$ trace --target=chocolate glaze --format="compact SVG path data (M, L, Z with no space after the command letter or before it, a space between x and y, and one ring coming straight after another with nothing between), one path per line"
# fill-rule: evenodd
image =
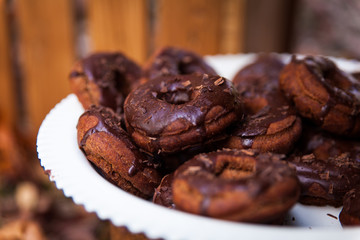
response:
M239 92L241 96L245 98L256 99L258 96L263 97L274 92L274 91L278 91L278 81L279 75L285 64L275 55L269 54L261 54L257 56L254 62L244 67L237 72L233 79L233 83Z
M112 108L115 112L120 113L122 112L123 103L125 98L133 87L137 85L142 73L141 68L134 62L121 53L96 53L84 58L80 63L82 67L82 71L76 70L70 73L70 77L84 76L87 81L95 83L98 87L100 94L99 105Z
M217 76L209 76L205 74L203 75L191 75L163 76L148 82L142 85L130 93L126 100L124 109L127 128L130 133L136 131L148 137L150 141L156 142L159 137L164 136L177 135L195 129L197 134L196 138L198 143L215 134L207 132L205 128L206 123L212 121L220 119L223 116L238 111L239 103L236 91L230 82L224 78ZM210 119L206 119L208 113L216 107L221 108L220 113ZM169 128L174 122L181 123L180 127Z
M176 207L174 203L173 204L172 192L172 188L173 174L168 174L163 177L160 184L155 190L154 196L153 197L153 201L154 203L168 208L175 209Z
M304 203L319 205L329 204L336 206L341 206L344 194L360 182L360 142L345 139L335 138L329 134L319 129L312 127L307 123L303 134L293 154L288 160L295 166L302 187L301 200Z
M295 114L295 112L290 108L288 100L283 95L279 89L278 82L280 73L284 66L281 60L276 55L262 54L257 57L254 62L239 70L239 71L235 76L233 80L234 85L243 99L245 99L245 108L248 114L251 115L255 114L254 118L258 118L257 114L263 116L264 116L264 112L269 112L274 117L278 117L282 118L281 115L286 115ZM263 101L259 104L256 104L260 101ZM257 107L253 107L254 103Z
M183 75L195 73L214 75L218 75L217 74L214 69L207 64L202 57L194 52L187 50L179 48L173 47L165 47L156 52L152 58L150 62L144 71L145 75L148 79L152 79L156 78L160 76L169 75Z
M360 225L360 183L353 189L352 189L345 194L343 201L343 208L341 212L340 211L339 219L343 227L344 226Z
M90 128L84 133L82 138L78 140L79 147L84 153L87 158L89 154L94 154L92 149L88 149L87 142L90 137L94 134L100 133L106 133L111 135L123 143L125 147L131 151L133 155L132 162L129 164L128 160L123 159L123 160L117 159L113 162L108 161L112 165L120 165L118 166L113 166L113 171L118 171L116 170L121 164L121 167L127 168L126 170L128 177L122 176L120 172L113 173L115 174L120 174L120 176L125 178L130 181L134 177L142 174L146 168L148 174L146 177L150 186L141 186L145 189L139 191L142 191L147 195L151 192L153 192L154 187L157 186L157 168L159 168L159 163L155 162L152 158L141 153L137 147L132 141L127 132L122 129L120 116L116 114L109 108L98 106L92 106L91 108L84 112L80 118L88 116L94 116L98 121L96 125ZM107 161L107 156L102 156L103 161ZM104 170L100 169L104 175L109 174ZM138 187L135 183L134 187ZM124 161L124 164L120 162ZM95 154L97 154L95 149Z
M284 195L280 197L284 203L292 198L294 204L297 200L300 191L297 178L294 170L283 161L285 155L266 153L260 153L254 150L236 150L225 149L205 154L199 154L192 159L186 162L175 171L173 183L173 191L175 191L176 181L182 180L186 182L191 188L190 192L197 192L203 197L200 205L198 214L204 215L208 216L210 207L217 198L230 192L242 192L255 203L269 189L279 183L285 181L292 179L295 184L293 189L286 192L279 192L277 196ZM184 210L185 203L177 200L176 196L174 196L175 205L180 209ZM231 211L246 211L244 205L242 209L234 209ZM230 201L242 201L231 198ZM273 199L269 199L269 202L277 202ZM270 216L264 216L264 222ZM259 218L254 214L254 220ZM225 215L230 213L222 213ZM263 198L262 200L267 201Z

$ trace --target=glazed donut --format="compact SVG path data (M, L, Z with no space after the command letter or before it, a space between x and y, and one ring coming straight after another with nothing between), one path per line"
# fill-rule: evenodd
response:
M339 69L334 62L325 57L315 56L308 56L303 59L298 59L294 55L291 61L282 71L280 77L280 87L292 102L293 101L300 115L311 120L325 130L339 135L359 137L360 132L360 81Z
M77 126L77 136L78 144L88 160L100 171L105 178L124 190L137 196L147 199L153 196L154 190L160 182L161 177L157 169L156 163L154 163L142 153L138 149L133 143L128 135L120 126L120 118L111 109L100 106L92 106L80 116Z
M274 54L258 54L253 62L240 69L235 75L232 81L235 87L238 91L243 100L244 109L246 113L250 114L254 114L266 106L272 103L273 99L272 96L279 91L279 86L278 81L280 73L284 66L284 64L278 56ZM271 96L271 101L266 97L270 94ZM285 100L281 99L281 104Z
M343 226L347 226L360 225L360 182L359 185L355 188L347 192L344 197L343 202L343 206L342 210L339 215L339 219L342 225Z
M125 98L130 91L138 85L142 74L141 67L121 53L103 53L96 53L89 56L76 63L70 75L70 85L72 90L77 96L84 108L87 109L92 105L99 105L111 108L117 113L123 113L123 103Z
M268 151L287 154L301 135L302 124L300 118L280 91L278 87L278 77L284 65L276 55L260 55L254 62L246 66L237 73L233 81L235 86L244 102L244 108L247 115L243 121L238 121L236 125L231 129L231 135L224 147L239 149L247 149L249 148L258 149L263 152Z
M231 83L223 77L215 76L210 76L206 74L200 75L193 74L191 75L163 76L143 84L129 94L125 101L124 109L126 128L137 145L149 153L171 153L180 151L201 144L214 138L238 118L239 112L239 100L236 91Z
M304 128L302 136L297 144L293 154L288 159L291 164L295 166L302 190L300 198L300 202L310 205L324 205L341 206L343 198L346 192L350 190L360 183L360 142L345 139L335 138L327 133L313 127L308 124Z
M196 73L201 74L217 75L216 71L212 67L206 63L202 57L194 52L187 50L179 48L173 47L164 47L155 52L148 62L144 68L144 74L145 78L150 79L156 78L160 76L169 75L183 75Z
M172 186L173 201L177 209L196 214L217 218L236 221L264 223L272 222L280 218L297 202L300 192L300 187L295 172L286 162L282 161L283 155L268 153L260 153L254 150L233 150L226 149L206 154L199 154L192 159L186 162L175 171Z

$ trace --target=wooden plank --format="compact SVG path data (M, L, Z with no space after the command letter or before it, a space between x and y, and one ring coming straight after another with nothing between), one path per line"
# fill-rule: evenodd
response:
M197 52L200 54L215 54L219 52L220 41L221 37L220 32L221 8L221 0L184 0L180 1L176 0L158 0L156 10L157 19L155 19L155 48L157 48L169 45L183 47Z
M88 28L92 46L90 51L120 51L122 52L132 59L140 63L144 62L148 55L149 41L148 37L149 33L149 21L148 1L144 0L89 0L87 8L88 18Z
M275 0L271 1L265 0L253 0L247 1L246 34L245 50L251 52L283 52L289 50L288 47L289 33L291 21L291 14L292 16L295 1L281 0Z
M221 19L220 34L221 36L219 49L219 53L237 53L244 52L245 42L245 27L246 21L245 23L246 9L246 0L223 0L221 10Z
M14 123L16 116L16 112L15 108L16 104L14 80L12 72L12 67L10 53L10 48L9 23L7 17L7 8L5 0L0 0L0 122L4 123L7 126L15 125Z
M52 107L70 92L68 80L68 75L75 60L74 53L74 38L72 0L53 0L49 1L39 0L28 0L26 1L15 1L14 9L16 14L17 20L19 43L19 50L22 70L24 98L28 115L28 120L36 135L39 126L46 115Z

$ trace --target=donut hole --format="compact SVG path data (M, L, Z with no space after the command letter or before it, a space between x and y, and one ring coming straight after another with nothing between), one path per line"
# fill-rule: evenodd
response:
M255 171L255 161L253 158L247 157L225 156L219 156L218 163L215 167L215 175L219 178L229 180L239 180L248 178L254 175Z
M193 89L191 81L187 79L183 79L179 77L176 77L171 81L162 80L153 93L152 92L153 96L159 99L168 103L178 105L186 103L192 100L193 98Z
M157 94L157 98L171 104L179 105L182 104L189 102L192 98L191 96L192 96L191 92L186 90L178 90L176 91L171 91Z

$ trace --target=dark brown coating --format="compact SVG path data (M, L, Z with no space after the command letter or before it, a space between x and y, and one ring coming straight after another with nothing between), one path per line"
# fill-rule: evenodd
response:
M126 191L133 194L146 199L152 197L154 190L160 182L161 178L155 164L142 153L138 149L133 143L128 134L121 128L119 117L109 108L92 106L80 116L77 126L77 135L79 147L84 153L87 159L91 162L98 168L105 178Z
M334 62L327 58L319 56L308 56L302 59L297 59L294 55L291 62L285 67L280 76L280 87L292 102L293 101L299 113L304 117L310 119L316 124L325 130L340 135L358 137L360 133L360 82L354 77L339 69Z
M300 136L302 126L301 121L287 99L283 95L280 91L278 85L278 81L279 75L284 65L276 55L261 55L252 63L246 66L237 73L233 81L241 97L244 101L244 108L247 115L244 120L240 121L231 129L230 138L225 146L230 148L245 149L251 148L258 149L264 152L288 153Z
M300 200L303 204L320 205L326 205L341 206L343 198L346 192L350 190L360 183L360 142L358 141L335 138L327 133L313 127L306 125L301 138L297 145L293 155L288 159L295 167L300 181L302 190Z
M150 79L156 78L160 76L171 75L183 75L196 73L201 74L217 75L216 71L209 65L204 61L203 57L194 52L180 48L174 47L164 47L155 52L148 62L144 68L144 74L145 78Z
M360 184L359 182L356 188L352 189L345 194L343 201L343 208L339 215L339 219L343 227L344 226L360 226Z
M282 161L282 155L267 153L260 153L254 150L235 150L223 149L223 150L206 154L201 154L196 156L179 167L175 172L172 187L173 197L173 201L178 209L196 214L235 221L267 223L278 219L282 216L297 202L300 192L300 186L294 170L286 162Z
M126 96L127 96L131 89L138 85L142 72L141 67L121 53L107 53L96 53L89 56L76 63L70 75L70 85L74 93L75 93L85 109L89 108L92 105L99 105L112 108L117 113L121 113L123 110L123 103Z
M236 88L241 96L244 102L244 107L246 112L250 114L254 114L260 110L264 107L272 103L277 100L274 96L279 90L278 80L280 73L284 66L284 64L277 55L271 54L259 54L252 64L251 63L242 68L238 71L233 79L233 83ZM284 99L280 97L278 105L283 105Z
M154 196L153 197L153 201L154 203L168 208L175 209L175 205L173 202L172 192L173 172L172 174L168 174L163 177L160 184L155 190Z
M213 139L238 118L239 100L236 91L228 80L219 76L199 75L191 75L163 76L143 84L129 94L125 102L124 108L126 127L131 136L138 145L147 152L154 153L170 153L180 151Z

